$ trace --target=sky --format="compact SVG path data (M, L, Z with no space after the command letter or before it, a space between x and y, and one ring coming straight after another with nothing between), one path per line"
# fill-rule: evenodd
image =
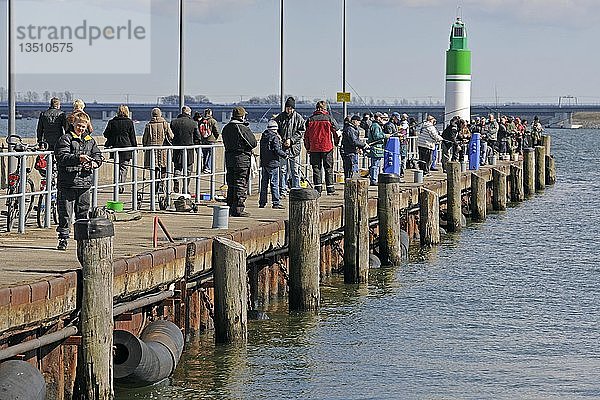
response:
M449 44L450 27L458 14L466 24L472 56L472 103L517 102L557 103L559 96L574 95L580 103L600 103L600 55L596 41L600 34L600 0L347 0L347 88L354 98L397 99L444 101L445 54ZM138 102L156 102L157 97L177 93L178 23L178 0L56 0L48 3L69 8L58 17L51 16L52 23L78 25L84 16L96 16L96 24L104 26L131 18L140 22L146 13L150 54L140 54L139 45L129 49L98 46L94 57L80 56L60 67L66 73L16 73L17 91L70 91L87 101ZM279 30L280 0L186 0L185 77L186 95L205 95L214 102L232 102L279 93ZM285 0L285 93L304 99L333 98L342 88L342 0ZM6 18L7 0L0 0L0 86L7 86L5 54L7 37ZM18 8L18 23L24 24L35 20L27 7ZM54 59L40 56L32 65L42 72ZM129 69L129 74L117 73L121 69Z

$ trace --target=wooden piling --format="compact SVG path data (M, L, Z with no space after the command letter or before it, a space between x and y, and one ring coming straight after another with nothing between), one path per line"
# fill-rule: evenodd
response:
M546 185L554 185L556 182L556 173L555 160L553 156L551 155L546 155L545 158L546 169L545 173L546 179Z
M486 217L487 197L486 182L485 178L475 173L471 173L471 217L473 221L477 222L481 222L485 221Z
M547 135L542 135L541 141L541 145L545 148L545 154L546 156L550 156L551 154L551 136Z
M365 179L348 179L345 181L344 198L344 278L345 283L368 283L369 261L369 231L368 198L369 181Z
M531 148L525 148L523 155L523 182L524 192L525 196L529 197L535 194L535 166L536 162L535 155L535 149Z
M420 211L419 218L419 223L420 241L422 246L430 246L440 243L439 214L439 196L434 192L424 188L421 188L419 194Z
M521 202L524 200L524 196L523 169L517 165L511 165L510 168L511 195L511 202Z
M289 244L289 311L314 311L318 310L320 303L319 273L320 259L320 229L318 193L314 189L304 188L290 190L289 198Z
M215 343L225 343L244 344L247 340L247 310L248 306L246 261L247 255L246 250L243 245L226 238L217 237L213 239L212 258L214 286L214 309Z
M546 176L545 167L545 161L546 151L544 146L536 146L535 151L535 164L536 170L535 183L535 187L537 191L541 191L545 189Z
M507 202L507 178L506 174L501 171L497 169L492 169L493 183L493 206L494 210L498 211L502 211L506 210Z
M108 400L113 398L113 332L114 328L113 315L113 246L114 228L112 222L106 218L106 211L97 208L92 211L89 219L75 221L74 230L77 243L77 253L82 269L81 331L82 337L80 375L81 397L90 400Z
M452 161L447 163L447 230L450 232L458 232L461 228L462 211L461 186L461 167L459 162Z
M402 261L401 226L401 205L400 201L401 187L401 179L399 175L395 174L386 174L379 174L378 181L378 203L377 201L379 228L379 250L381 261L384 265L400 265Z

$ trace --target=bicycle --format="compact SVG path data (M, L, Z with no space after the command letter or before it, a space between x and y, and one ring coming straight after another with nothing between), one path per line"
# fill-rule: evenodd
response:
M51 194L51 200L49 212L50 212L52 221L56 226L58 223L58 215L56 187L57 177L56 167L54 165L51 176L51 183L53 190ZM37 155L34 167L39 173L41 177L40 192L45 192L47 189L47 167L48 163L45 155ZM46 203L47 197L45 194L40 194L37 205L37 224L39 228L45 228L45 223Z
M6 202L7 232L13 231L19 221L20 213L19 207L20 203L19 197L9 197ZM18 162L16 170L8 175L8 186L7 193L9 196L21 193L20 173L23 166L22 164L25 157L17 157ZM21 137L17 135L9 135L6 139L6 143L11 146L14 152L29 152L38 150L37 146L28 144L23 142ZM30 192L34 192L34 184L29 175L32 169L25 166L26 170L26 174L25 193ZM28 219L33 209L35 201L35 196L25 197L26 202L30 203L25 207L25 220Z

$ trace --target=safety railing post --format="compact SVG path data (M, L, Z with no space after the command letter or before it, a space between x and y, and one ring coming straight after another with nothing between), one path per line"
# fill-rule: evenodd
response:
M216 171L215 150L215 146L213 145L212 144L210 149L211 155L211 167L210 188L210 192L211 200L214 200L216 192Z
M20 189L19 206L19 224L18 233L24 233L25 231L26 203L26 189L27 177L26 173L27 171L26 156L24 155L19 156L20 160L20 167L19 171L20 175L19 182Z
M120 186L119 177L119 153L120 152L117 151L113 152L114 157L113 160L114 161L113 168L113 201L119 201L119 190Z
M138 176L137 171L138 161L137 152L135 149L132 153L132 209L137 211L139 207L138 202L138 195L137 197L138 189Z
M149 198L150 206L150 211L156 211L156 201L155 203L156 195L156 154L155 150L150 150L150 200Z
M201 185L200 184L200 179L202 163L202 148L198 147L197 149L196 147L196 161L197 159L196 166L195 186L195 190L196 202L198 202L200 198Z
M92 208L94 208L98 207L98 196L99 176L99 169L93 169L92 174L93 181L92 192Z
M166 179L165 190L165 195L168 202L170 205L170 201L169 198L172 188L173 171L172 154L172 148L168 148L167 151L167 160L166 173L166 177L163 177L163 179Z
M54 165L53 154L47 154L46 179L46 190L45 194L40 195L45 197L45 204L44 227L49 228L51 224L52 205L52 201L53 181L53 171Z
M181 149L183 157L182 158L183 161L182 166L183 184L182 188L182 192L183 194L187 194L189 193L188 182L188 153L186 148Z

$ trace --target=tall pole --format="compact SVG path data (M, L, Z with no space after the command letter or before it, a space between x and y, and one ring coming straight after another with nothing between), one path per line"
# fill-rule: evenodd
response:
M285 97L284 90L284 0L280 0L280 9L281 13L280 18L280 101L281 111L283 112L285 107L284 106L285 102L284 95Z
M343 65L342 80L343 78L342 90L345 94L346 90L346 0L343 0L343 50L342 48L343 54ZM343 112L344 120L347 116L347 102L343 102Z
M8 78L8 135L14 135L16 132L16 123L15 119L16 111L15 85L14 66L14 35L13 37L14 9L13 0L7 0L7 25L8 29L7 36L8 40L7 47L7 56L8 66L7 65ZM16 167L14 158L10 156L8 163L8 169L9 173L12 173ZM8 148L9 152L13 150L11 145L9 143Z
M179 113L185 104L185 100L184 77L184 13L184 0L180 0L179 3Z

